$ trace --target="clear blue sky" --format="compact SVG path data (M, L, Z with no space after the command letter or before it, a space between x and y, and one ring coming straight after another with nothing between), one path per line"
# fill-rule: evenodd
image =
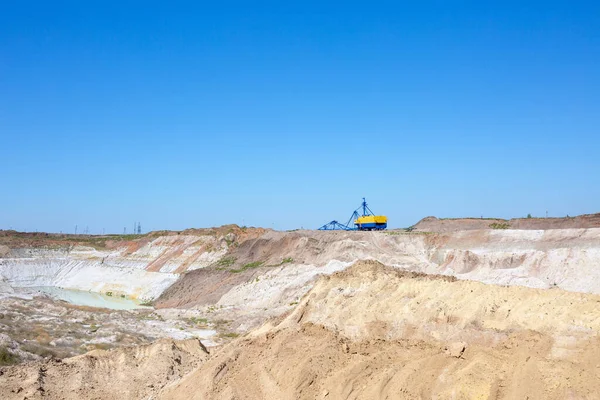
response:
M254 2L4 1L0 6L0 229L67 231L88 226L91 232L121 232L141 220L143 230L178 229L234 223L283 229L315 228L332 219L345 220L365 195L374 212L388 215L392 227L405 227L430 214L442 217L479 216L571 215L600 211L600 4L592 1L501 1L293 2Z

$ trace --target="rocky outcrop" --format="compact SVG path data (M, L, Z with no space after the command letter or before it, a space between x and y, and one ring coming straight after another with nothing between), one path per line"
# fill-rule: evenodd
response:
M571 291L600 293L600 228L587 229L521 230L501 229L471 230L439 234L388 232L303 231L289 232L263 231L257 234L244 236L242 232L226 232L221 236L188 234L158 236L144 242L102 249L85 246L58 248L13 248L7 257L0 258L0 279L13 286L52 286L124 295L140 299L156 299L155 305L160 308L217 306L227 309L254 310L262 316L264 309L281 311L304 294L311 286L316 276L336 272L359 260L375 260L400 269L425 273L449 275L459 278L504 285L518 285L539 288L557 287Z
M158 237L144 243L125 243L112 249L97 249L93 247L79 245L75 246L46 247L42 246L13 248L0 259L0 278L15 287L52 286L103 293L110 292L116 295L122 294L132 298L143 299L154 299L175 282L181 273L210 265L217 261L227 252L228 244L217 236L207 235L170 235Z

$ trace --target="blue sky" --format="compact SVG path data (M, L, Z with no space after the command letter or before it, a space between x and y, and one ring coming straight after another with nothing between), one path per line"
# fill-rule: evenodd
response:
M282 229L315 228L332 219L345 220L365 195L374 212L388 215L391 227L407 227L426 215L519 217L527 214L559 216L598 212L600 195L600 5L596 2L440 1L368 3L362 2L130 2L31 1L0 4L0 143L3 171L0 180L0 229L67 231L87 226L92 233L131 231L134 221L141 221L143 230L180 229L233 223Z

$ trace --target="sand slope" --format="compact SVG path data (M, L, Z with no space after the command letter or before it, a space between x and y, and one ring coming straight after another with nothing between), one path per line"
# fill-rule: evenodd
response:
M526 399L593 399L600 393L600 329L599 296L564 292L559 289L541 290L519 287L495 287L479 283L400 272L375 262L360 262L348 270L321 279L290 315L278 322L266 325L252 334L229 345L177 384L162 390L161 399L311 399L316 398L339 399Z
M150 345L133 347L107 351L96 350L83 355L62 360L49 360L41 362L34 362L14 367L0 367L0 399L35 399L39 398L58 399L99 399L116 400L149 398L167 384L178 379L208 358L206 350L198 340L193 339L179 342L163 339Z

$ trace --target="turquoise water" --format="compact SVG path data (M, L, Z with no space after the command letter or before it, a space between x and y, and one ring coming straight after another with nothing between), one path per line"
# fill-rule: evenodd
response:
M149 308L141 305L137 301L127 298L123 298L119 296L109 296L100 293L55 287L32 287L31 290L35 292L49 294L53 299L63 300L73 304L85 306L105 308L117 310L127 310L143 308Z

